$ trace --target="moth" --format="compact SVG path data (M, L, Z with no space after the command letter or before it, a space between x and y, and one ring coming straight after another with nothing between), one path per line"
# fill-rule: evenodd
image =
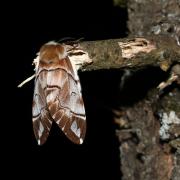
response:
M69 139L76 144L82 144L84 140L86 132L86 118L84 104L81 91L81 87L80 82L77 71L83 65L92 62L87 53L80 48L78 44L69 45L57 43L52 41L45 44L41 47L39 52L37 58L34 59L35 71L35 75L29 78L19 85L20 88L24 83L35 77L35 83L33 99L32 110L32 116L33 128L36 139L39 145L41 145L45 143L49 135L50 130L53 122L55 122Z

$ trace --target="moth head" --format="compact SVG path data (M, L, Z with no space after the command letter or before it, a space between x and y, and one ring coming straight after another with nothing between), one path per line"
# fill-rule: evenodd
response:
M39 57L40 62L43 62L49 64L52 62L56 62L60 60L65 58L67 56L66 51L63 45L55 42L53 41L51 41L45 44L40 48Z

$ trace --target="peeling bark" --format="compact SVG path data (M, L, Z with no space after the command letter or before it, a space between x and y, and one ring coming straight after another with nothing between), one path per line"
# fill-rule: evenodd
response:
M99 41L84 42L80 43L80 46L85 53L86 51L92 60L92 64L84 66L81 70L84 71L91 71L103 69L135 70L137 72L140 70L150 67L158 67L170 76L163 82L159 82L160 84L152 89L148 89L147 93L143 99L139 99L127 106L121 105L119 109L114 110L115 116L114 120L118 127L117 134L120 144L120 159L122 178L124 180L132 180L136 179L141 180L150 180L154 179L161 180L177 179L179 172L179 159L171 152L175 150L176 154L180 151L180 94L179 90L180 68L180 48L175 40L167 36L150 36L152 37L118 39ZM121 81L127 81L130 79L121 77ZM125 87L122 84L122 89Z
M180 62L180 49L175 40L169 37L165 36L150 36L152 37L138 38L115 39L99 41L81 42L80 45L83 50L88 53L93 62L92 64L85 66L80 70L84 71L88 71L102 69L110 69L114 68L119 69L124 68L139 69L148 66L160 66L164 70L166 70L173 64Z
M136 65L138 65L138 69L147 67L146 71L149 66L159 66L167 75L163 82L159 82L158 91L156 87L147 90L147 94L141 99L128 106L120 106L120 109L115 111L115 121L119 128L117 134L120 144L120 159L122 178L124 180L136 180L134 179L143 180L153 179L160 180L180 180L180 90L180 72L179 55L174 55L180 53L180 25L179 21L180 17L180 1L174 0L153 0L149 1L141 0L127 0L129 37L131 36L142 37L142 36L151 41L147 36L153 37L153 42L149 43L155 45L156 49L151 51L148 53L141 53L132 58L136 62L138 57L147 64L134 63L131 69L136 69ZM121 6L121 0L114 0L115 4ZM159 35L155 37L155 41L153 35ZM171 47L175 42L175 46Z

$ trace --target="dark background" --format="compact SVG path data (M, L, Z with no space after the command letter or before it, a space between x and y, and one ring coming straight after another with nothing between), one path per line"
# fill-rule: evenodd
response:
M9 40L6 46L8 51L6 63L8 67L9 76L5 79L6 87L5 92L9 91L5 106L6 123L4 129L5 152L4 156L6 160L4 165L10 171L6 175L12 175L19 178L30 179L34 178L67 179L71 178L76 179L100 178L119 179L120 175L119 152L113 120L112 108L117 107L117 101L118 89L122 72L115 70L110 71L80 72L80 77L87 116L87 133L85 141L83 145L78 146L69 141L55 124L52 128L50 135L46 143L42 146L38 146L33 133L31 117L33 89L34 85L33 80L20 89L15 88L20 82L34 73L33 68L31 64L36 55L41 45L51 40L58 40L65 37L82 38L85 40L95 40L126 37L127 33L126 25L127 17L127 11L113 6L113 1L97 1L93 0L89 1L58 1L40 2L22 2L18 4L17 2L11 3L5 16L5 31L8 35ZM11 101L11 106L8 105Z

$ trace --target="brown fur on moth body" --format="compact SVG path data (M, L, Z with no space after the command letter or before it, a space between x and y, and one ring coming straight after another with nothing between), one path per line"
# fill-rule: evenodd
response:
M67 54L67 53L64 46L60 44L56 43L52 41L53 42L50 42L44 45L40 48L39 56L39 60L43 63L50 64L54 63L58 63L59 60L66 58Z
M33 61L36 67L34 95L33 100L33 125L35 136L37 140L39 145L45 143L49 134L53 121L57 123L57 124L67 137L73 142L77 144L82 144L84 140L86 131L86 121L85 110L83 101L81 93L81 88L79 78L77 72L78 68L85 63L90 63L91 61L87 53L80 49L78 45L76 46L71 46L54 42L49 42L41 47L37 58Z

